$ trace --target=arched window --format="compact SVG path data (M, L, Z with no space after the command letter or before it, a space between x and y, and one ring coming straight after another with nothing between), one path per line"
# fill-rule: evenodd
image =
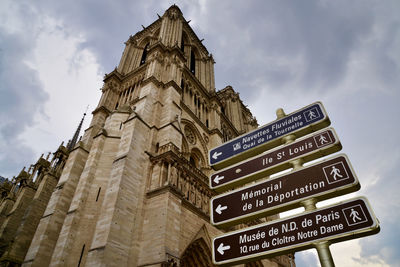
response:
M191 51L190 64L190 69L191 73L195 74L195 54L193 50Z
M185 46L184 37L182 33L181 44L181 51L184 52L184 44Z
M204 157L202 153L197 147L193 147L191 150L191 152L189 158L189 163L193 166L199 169L205 166L205 162Z
M191 155L190 157L190 161L189 159L191 165L194 165L192 166L197 167L196 161L195 157Z
M147 55L147 51L149 44L148 42L144 48L141 59L140 64L140 66L144 64L146 61Z

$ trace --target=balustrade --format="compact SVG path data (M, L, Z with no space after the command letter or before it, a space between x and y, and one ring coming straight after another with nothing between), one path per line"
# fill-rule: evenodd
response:
M163 187L168 186L180 194L182 198L207 215L209 215L209 202L214 193L209 189L207 176L188 161L175 145L169 143L159 148L159 155L151 157L152 164L152 170L150 176L150 181L149 190L151 191Z

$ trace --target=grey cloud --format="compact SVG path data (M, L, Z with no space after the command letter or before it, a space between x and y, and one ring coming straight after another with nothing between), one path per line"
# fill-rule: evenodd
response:
M48 98L39 79L37 72L26 64L33 56L37 38L40 34L41 29L48 18L57 20L64 34L79 37L82 33L86 41L80 48L88 48L95 53L105 72L111 71L118 63L119 58L123 50L123 43L129 36L141 29L140 24L148 25L156 18L155 1L143 1L142 5L132 1L118 2L113 1L94 3L90 1L80 1L74 4L66 1L38 1L34 2L28 1L12 1L2 3L2 8L10 10L6 16L2 18L0 26L0 149L0 175L8 177L15 175L23 166L33 163L35 154L29 144L23 144L19 136L29 126L34 124L35 115L48 116L43 112L43 107ZM13 32L16 26L17 31ZM150 9L152 14L149 16Z
M233 5L227 1L209 2L207 20L202 20L202 30L211 51L216 53L216 70L218 87L223 87L226 83L230 83L246 97L254 97L263 85L278 90L283 90L287 89L324 91L338 85L346 76L350 57L360 44L370 35L375 20L373 7L366 4L344 2L316 1L299 2L295 1L284 2L280 1L247 1L245 5ZM299 67L290 63L299 61ZM254 80L260 81L254 84Z
M316 255L308 252L300 252L295 254L295 262L297 267L304 267L319 266L318 260Z
M33 42L15 35L0 31L0 112L0 150L2 153L0 160L0 169L1 175L9 177L18 174L14 171L21 168L33 160L34 152L26 145L22 144L18 136L23 132L26 127L32 125L35 115L42 111L42 106L47 99L47 95L44 91L37 75L36 71L27 66L23 61L29 58Z
M400 256L397 251L400 246L400 228L398 222L400 218L399 209L400 197L398 193L400 182L397 177L400 164L400 146L398 142L398 128L396 114L400 114L400 108L398 104L400 97L400 90L383 90L365 91L354 96L348 98L347 104L340 104L335 106L334 102L345 103L347 99L332 99L329 105L333 107L331 119L339 136L346 137L341 140L345 152L349 152L350 159L360 181L361 187L359 194L367 197L381 224L381 232L376 235L360 239L359 243L361 247L360 258L353 258L361 264L384 262L390 266L398 266L400 262Z
M369 38L376 20L382 20L388 9L378 9L371 2L319 1L294 2L258 1L249 1L245 3L226 1L205 1L206 9L202 10L200 2L182 1L178 2L187 20L193 20L192 25L201 39L205 38L204 43L216 58L216 81L218 89L230 84L240 91L245 99L254 99L258 91L267 87L271 90L311 90L325 92L342 82L347 73L349 60L354 51ZM43 0L35 3L35 7L39 12L62 20L71 33L84 33L86 41L81 48L87 47L97 55L100 64L107 73L117 65L124 47L123 43L129 35L141 30L140 24L147 26L157 18L156 13L162 14L170 4L164 1L161 5L156 1L105 1L94 4L90 1L80 1L74 4L64 1L56 1ZM387 63L397 66L388 54L385 58L379 49L375 49L368 64L369 68L376 67L383 80L388 81L395 78L396 68L386 69ZM396 48L388 44L392 31L388 29L388 34L382 37L381 45L383 50L385 44L392 50Z
M367 7L353 13L355 7L347 11L348 3L325 6L319 2L311 1L298 3L250 1L245 4L234 4L230 1L206 1L207 9L203 12L199 3L183 1L179 4L186 18L193 21L192 25L201 39L205 38L204 43L216 59L216 74L217 90L231 83L245 98L255 96L261 85L266 84L281 90L284 85L294 81L298 82L299 88L322 87L337 83L343 76L346 70L348 56L361 36L370 30L371 20ZM141 1L133 3L129 1L105 1L94 4L90 1L80 1L72 6L69 2L44 0L35 4L39 12L62 20L66 27L73 33L81 32L85 34L86 42L81 45L96 53L105 72L109 72L117 65L123 49L123 43L129 35L141 30L140 24L147 26L155 19L157 11L162 14L169 4L165 2L162 7L156 8L157 1ZM301 69L294 68L290 63L296 57L301 59ZM295 80L299 72L303 73L299 81Z
M95 3L92 1L79 1L73 4L67 1L53 1L43 0L36 3L37 8L43 13L47 15L61 20L65 28L72 34L84 34L85 42L82 43L80 49L88 48L95 53L100 64L103 68L105 72L110 72L117 66L124 48L124 43L130 36L143 29L140 25L147 26L157 19L156 12L164 12L166 8L158 8L159 4L156 0L146 1L100 1Z
M400 182L398 178L398 169L400 165L400 159L399 146L396 144L390 147L386 147L386 154L390 153L391 156L386 160L386 164L381 168L377 174L379 178L374 184L365 190L365 194L369 200L372 207L381 223L381 232L377 235L371 237L360 239L361 250L361 262L373 262L379 259L383 261L390 266L400 266L400 256L398 252L400 245L400 227L398 223L400 219L399 209L400 197L397 190L400 186ZM396 138L395 134L387 136L388 140L395 140L391 138Z

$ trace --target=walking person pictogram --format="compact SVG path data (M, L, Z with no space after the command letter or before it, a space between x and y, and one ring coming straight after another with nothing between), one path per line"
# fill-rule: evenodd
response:
M311 120L318 117L316 115L311 109L308 114L309 115L309 119Z
M328 141L324 135L320 135L319 140L319 141L321 145L328 142Z
M353 222L361 221L362 219L359 217L359 213L355 210L352 208L350 214L350 215L352 218Z
M330 175L332 175L334 180L336 181L337 179L337 177L342 178L344 177L340 174L340 170L334 166L333 166L331 170Z

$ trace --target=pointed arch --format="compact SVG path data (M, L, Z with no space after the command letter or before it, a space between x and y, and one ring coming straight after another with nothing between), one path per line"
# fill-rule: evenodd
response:
M206 165L206 163L202 154L200 150L196 147L193 147L190 154L190 160L189 158L190 163L191 163L196 167L200 169L201 167L205 167Z
M216 266L212 263L211 252L211 251L209 247L203 238L198 238L188 246L181 257L180 267L190 267L194 266L201 267L211 267Z
M182 119L181 122L183 126L183 128L187 125L192 130L196 137L196 140L198 140L200 144L201 145L196 147L198 147L201 154L204 159L204 168L207 164L208 160L208 151L206 143L204 140L204 139L200 132L197 128L193 122L186 119ZM192 151L187 151L190 152Z

